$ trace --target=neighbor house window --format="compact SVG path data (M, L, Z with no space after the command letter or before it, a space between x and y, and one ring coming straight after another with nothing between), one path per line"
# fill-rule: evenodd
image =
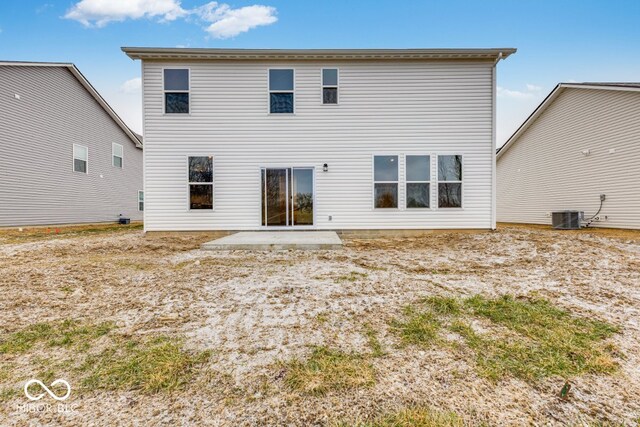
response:
M322 100L323 104L338 104L338 69L322 69Z
M73 168L74 172L88 173L88 148L81 145L73 144Z
M123 146L119 144L113 142L112 147L112 165L115 167L122 168L123 166Z
M458 208L462 207L462 155L443 155L438 157L438 207L443 208Z
M188 114L190 110L189 89L190 91L190 78L188 69L164 69L163 81L164 87L164 108L166 114Z
M270 114L290 114L294 113L294 69L269 69L269 87L270 109Z
M398 156L394 155L376 155L374 158L374 208L398 208Z
M190 210L209 210L213 209L213 156L188 157L189 204Z
M144 192L143 190L139 190L138 193L138 210L140 211L144 211Z
M407 155L405 167L406 169L406 208L429 208L430 192L430 156L426 155Z

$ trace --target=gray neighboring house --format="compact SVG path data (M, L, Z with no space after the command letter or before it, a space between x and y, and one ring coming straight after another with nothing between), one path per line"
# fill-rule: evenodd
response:
M640 229L640 83L560 83L497 153L497 217L500 222L551 224L551 212L565 210L585 211L585 219L598 214L591 226L599 227ZM606 196L599 212L601 194Z
M0 145L2 152L0 159L0 226L36 225L105 222L116 221L120 214L133 220L142 220L144 204L142 165L142 138L131 131L72 63L60 63L0 62Z

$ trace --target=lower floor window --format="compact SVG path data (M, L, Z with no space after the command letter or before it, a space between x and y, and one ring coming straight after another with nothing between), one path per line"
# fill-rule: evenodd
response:
M188 158L189 192L189 208L192 210L209 210L213 209L213 156L194 156Z
M462 185L459 183L438 183L438 204L440 208L453 208L451 207L460 208L462 205Z
M375 208L397 208L398 204L398 183L375 183Z
M374 208L398 208L398 155L375 155L373 160L374 178Z
M462 155L443 155L438 157L438 208L458 208L462 207Z
M138 192L138 210L140 211L144 211L144 191L140 190Z
M406 183L407 208L429 208L429 188L430 184L428 183L418 182L420 183Z
M194 184L190 184L190 209L213 209L213 185Z

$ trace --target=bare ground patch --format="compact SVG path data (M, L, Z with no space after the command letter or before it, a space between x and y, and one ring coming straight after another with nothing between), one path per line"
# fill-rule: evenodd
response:
M421 237L347 240L343 251L295 252L202 252L197 247L211 236L203 234L144 235L138 230L116 230L47 236L0 235L0 278L3 294L0 304L0 341L21 344L14 339L39 324L59 325L67 319L73 332L38 331L47 338L18 352L11 350L0 354L0 425L21 425L35 419L43 425L111 424L115 418L150 425L396 425L409 419L429 425L439 422L454 425L558 425L592 423L636 425L640 414L640 241L633 233L609 235L605 232L563 233L541 228L505 227L496 232L437 232ZM465 337L445 328L446 345L422 346L403 340L393 327L406 308L434 295L464 301L477 295L489 302L503 295L546 301L574 318L593 319L612 325L617 331L606 338L614 348L612 371L570 371L569 378L555 374L529 377L508 374L489 379L478 367L477 352ZM15 406L26 401L20 387L33 376L53 379L66 376L72 381L75 411L63 414L23 414ZM504 326L493 317L478 315L469 327L481 334ZM122 375L130 368L142 376L167 373L171 387L144 387L146 377ZM81 371L86 360L103 363L102 369ZM558 396L567 379L572 387L565 399ZM49 345L53 339L69 345Z

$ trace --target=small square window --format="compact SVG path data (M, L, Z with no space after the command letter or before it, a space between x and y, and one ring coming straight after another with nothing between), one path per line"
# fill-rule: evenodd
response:
M190 96L189 98L190 84L190 73L188 69L163 69L164 110L166 114L189 114L190 110L189 106Z
M80 145L74 144L73 147L73 168L74 172L88 173L88 148Z
M189 91L189 69L164 69L164 91Z
M189 114L189 93L165 93L165 113L170 114Z
M294 69L269 69L269 110L271 114L294 114Z
M269 72L269 87L270 91L294 91L294 73L293 69L270 69Z
M338 104L338 69L322 69L322 104Z
M113 142L112 147L112 164L114 167L121 168L123 167L123 146L119 144Z

